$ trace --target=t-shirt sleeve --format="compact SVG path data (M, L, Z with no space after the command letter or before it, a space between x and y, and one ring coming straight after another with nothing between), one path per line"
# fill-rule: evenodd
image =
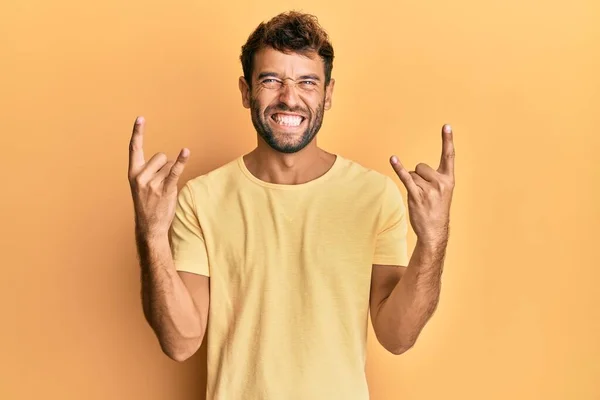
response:
M401 192L392 179L386 176L385 181L385 187L383 191L379 218L378 231L376 237L375 250L372 264L407 266L409 261L407 245L408 216Z
M169 237L171 250L176 270L209 276L209 266L207 252L204 237L197 214L193 193L187 182L178 195L174 218L170 228L170 233Z

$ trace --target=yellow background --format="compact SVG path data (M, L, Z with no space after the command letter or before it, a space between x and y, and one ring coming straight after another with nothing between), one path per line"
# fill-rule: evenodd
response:
M336 53L333 74L337 81L333 105L318 136L320 146L393 176L387 157L394 151L411 170L421 160L437 168L441 149L440 130L444 122L454 125L457 181L440 307L413 349L399 357L388 355L370 335L368 373L373 400L402 399L600 399L600 277L599 244L600 4L596 1L387 1L349 2L334 0L236 2L107 0L98 2L5 0L0 9L0 119L2 155L0 312L2 353L0 367L0 399L202 399L204 390L202 353L182 365L166 359L143 318L139 298L139 276L133 237L132 204L127 179L127 151L132 123L138 114L147 117L146 155L165 150L172 159L183 145L192 150L183 181L210 170L253 148L256 142L248 111L243 108L237 86L240 47L258 23L290 8L315 13L330 34Z

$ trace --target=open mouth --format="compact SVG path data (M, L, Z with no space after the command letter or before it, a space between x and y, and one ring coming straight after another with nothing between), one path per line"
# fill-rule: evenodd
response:
M275 113L271 115L270 119L279 126L291 128L299 127L303 123L306 118L299 115L295 115Z

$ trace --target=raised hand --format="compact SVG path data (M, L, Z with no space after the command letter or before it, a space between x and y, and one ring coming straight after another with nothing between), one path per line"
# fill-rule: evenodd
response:
M149 237L167 236L174 216L177 197L177 183L189 157L189 150L183 147L176 161L169 161L164 153L157 153L146 163L143 151L143 139L145 127L145 121L143 117L138 117L134 125L129 147L129 161L128 176L133 198L137 233Z
M407 171L395 155L390 158L390 163L407 190L408 196L408 206L410 222L413 229L419 240L429 243L436 244L444 243L448 238L449 215L455 181L454 174L454 163L455 153L452 130L449 124L442 127L442 153L439 168L435 170L426 164L418 163L414 171Z

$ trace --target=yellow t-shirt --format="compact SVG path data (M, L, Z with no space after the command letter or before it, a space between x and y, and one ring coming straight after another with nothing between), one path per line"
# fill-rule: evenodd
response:
M210 305L207 330L208 362L208 400L364 400L369 398L365 372L366 344L372 264L407 265L407 216L401 193L391 178L337 155L335 163L324 175L307 183L295 185L272 184L258 179L247 169L242 156L213 171L188 181L179 193L176 213L171 230L171 247L177 270L210 276Z

